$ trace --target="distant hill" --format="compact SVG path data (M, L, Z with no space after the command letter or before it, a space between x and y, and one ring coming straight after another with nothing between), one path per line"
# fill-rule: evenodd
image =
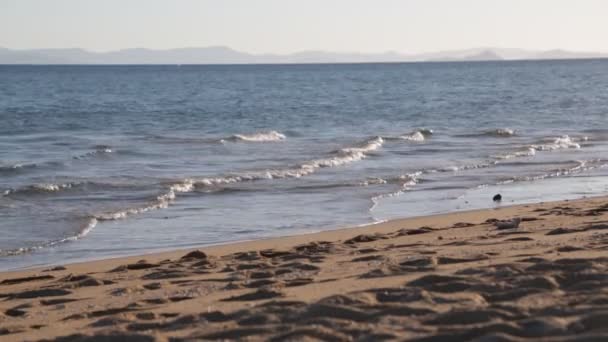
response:
M550 51L545 51L537 54L536 57L538 59L580 59L601 58L606 58L607 54L596 53L590 52L574 52L562 50L548 50Z
M472 49L445 51L411 55L403 54L396 52L389 52L373 54L357 53L341 53L321 51L306 51L283 55L271 54L253 54L237 51L228 47L218 46L197 48L184 48L164 50L157 50L141 48L126 49L108 52L93 52L78 48L64 49L49 49L15 50L0 47L0 64L257 64L286 63L353 63L376 62L456 61L477 61L561 59L608 58L608 53L576 52L562 50L536 51L485 47Z
M454 61L495 61L504 60L504 58L500 56L497 52L490 50L485 50L481 51L468 55L460 56L453 56L448 54L444 57L442 57L427 59L429 61L441 62Z

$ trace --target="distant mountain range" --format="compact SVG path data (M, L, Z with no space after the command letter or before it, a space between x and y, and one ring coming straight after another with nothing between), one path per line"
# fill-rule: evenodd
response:
M373 54L357 53L341 53L321 51L306 51L290 54L253 54L237 51L227 47L216 46L214 47L169 49L170 50L156 50L140 48L128 49L106 52L93 52L82 49L49 49L15 50L0 47L0 64L265 64L284 63L288 64L299 63L353 63L376 62L409 62L432 61L481 61L514 60L571 59L608 58L608 53L582 52L576 52L561 50L537 51L518 49L492 48L479 48L407 55L395 52L389 52Z

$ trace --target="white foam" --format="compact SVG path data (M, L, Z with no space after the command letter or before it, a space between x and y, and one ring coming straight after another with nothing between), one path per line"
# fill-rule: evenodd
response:
M359 183L360 186L379 185L388 183L387 180L380 178L375 177L371 177L362 182Z
M427 129L419 129L414 131L407 134L402 135L395 137L385 137L388 139L399 140L403 140L416 142L420 142L425 141L425 139L433 134L433 130Z
M507 128L500 128L487 132L488 135L500 137L509 137L515 135L515 131L513 129Z
M487 163L473 164L457 166L454 165L445 167L437 170L431 170L428 172L455 172L464 170L468 170L484 168L488 168L495 164L495 162L485 162Z
M418 142L426 140L425 139L425 137L421 132L417 131L408 135L400 136L401 139L411 141L418 141Z
M82 238L89 234L94 228L97 224L98 222L96 218L91 218L78 234L66 238L58 241L57 243L60 243L70 241L74 241Z
M430 136L434 134L434 131L432 129L421 128L421 129L417 130L425 136Z
M382 199L398 196L404 193L419 182L419 177L423 174L423 170L411 173L401 175L395 178L388 181L390 183L395 183L400 185L400 189L389 193L381 194L375 196L371 198L372 204L369 210L372 213L379 204Z
M461 169L457 166L450 166L446 167L439 169L440 172L456 172L460 170Z
M56 184L52 183L38 183L40 184L35 184L27 186L22 188L5 190L4 193L5 196L13 194L22 193L47 193L58 192L67 189L69 189L76 185L75 183Z
M495 158L503 160L514 158L535 156L536 154L536 148L532 147L527 147L525 150L517 151L509 153L502 154L494 156Z
M327 158L312 160L301 164L300 170L296 171L300 176L312 173L319 168L334 167L362 160L367 157L367 153L377 150L384 144L384 139L381 137L375 137L355 147L344 148L336 152L334 156Z
M274 131L261 132L252 134L236 134L231 137L232 140L235 140L251 142L268 142L285 140L286 136L280 132Z
M8 167L7 169L11 169L15 170L16 169L20 169L24 167L24 165L20 163L18 163Z
M531 147L541 151L550 151L562 149L580 149L581 145L573 141L568 135L565 135L554 139L553 142L545 144L533 145Z
M551 142L540 144L535 144L528 146L523 150L499 155L493 157L499 159L507 159L519 157L528 157L535 156L538 151L553 151L565 149L579 149L582 147L570 137L567 135L551 139L547 139Z
M95 215L95 219L101 221L118 220L123 219L131 215L140 214L153 210L162 209L166 208L174 201L176 197L175 193L180 185L176 184L177 185L172 185L166 193L158 195L155 200L148 203L144 205L139 207L131 208L120 210L114 212L110 212L102 213Z
M10 250L0 250L0 255L5 256L11 256L18 255L31 252L39 249L51 247L64 243L78 240L83 238L91 232L97 224L98 222L96 218L90 218L77 234L56 240L49 241L41 244L37 246L28 247L24 247L16 249Z
M59 183L40 183L29 185L23 187L11 189L5 191L5 195L19 194L21 193L26 194L37 194L54 193L63 191L71 189L76 189L82 186L88 185L99 186L114 186L111 184L98 183L87 181L73 181L75 182Z
M501 185L506 184L510 184L516 182L522 182L535 181L542 180L548 178L553 178L571 175L591 170L598 168L602 168L604 165L601 164L602 160L598 159L591 160L576 160L577 165L572 167L566 168L562 168L558 169L538 175L522 176L518 176L506 179L498 182L497 184Z
M417 184L419 180L419 177L424 173L421 171L416 172L402 175L401 174L398 178L399 183L400 183L402 188L405 189L411 186L413 186Z
M351 147L342 149L339 151L345 154L353 154L370 152L378 149L383 146L384 141L382 137L375 137L355 147Z
M100 146L97 150L80 155L72 157L73 159L78 160L85 159L101 155L112 153L114 152L110 147L104 146Z
M43 184L35 184L30 187L32 190L36 190L46 192L54 192L73 187L71 186L73 185L69 183L65 184L47 184L41 183Z
M195 187L202 187L217 186L249 181L272 179L299 178L314 173L317 169L324 168L335 167L361 160L367 157L367 153L379 149L385 141L380 137L375 137L359 145L352 147L344 148L333 153L333 156L307 161L302 163L297 167L281 169L273 169L258 171L253 171L220 177L208 177L196 179L191 179L184 183L180 183L177 185L185 190L192 191L191 185Z
M314 173L319 168L340 166L341 165L360 160L367 156L365 153L376 150L381 147L384 141L381 137L376 137L356 146L342 149L334 153L334 156L328 158L312 160L304 163L297 167L282 169L274 169L258 171L252 171L239 174L216 177L190 178L171 184L166 193L160 195L154 200L142 206L112 212L102 213L95 216L98 221L123 219L131 215L139 214L154 210L168 207L176 199L176 193L182 193L191 192L200 187L212 187L250 181L273 179L298 178Z

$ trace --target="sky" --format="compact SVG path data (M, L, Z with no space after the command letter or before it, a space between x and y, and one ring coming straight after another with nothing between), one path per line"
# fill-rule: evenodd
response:
M137 47L164 49L185 47L228 46L237 50L253 53L288 53L307 50L366 53L392 51L404 53L416 53L477 47L513 47L540 50L559 48L576 51L593 51L608 52L608 0L0 0L0 47L19 49L46 48L83 48L94 51L105 51Z

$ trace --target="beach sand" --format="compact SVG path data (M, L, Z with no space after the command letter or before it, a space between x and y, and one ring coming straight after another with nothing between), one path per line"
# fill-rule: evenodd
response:
M43 340L74 341L134 341L229 340L323 340L330 341L373 340L458 341L582 340L608 340L608 197L506 207L399 220L363 227L204 248L75 264L0 274L0 341ZM521 218L518 229L495 221Z

